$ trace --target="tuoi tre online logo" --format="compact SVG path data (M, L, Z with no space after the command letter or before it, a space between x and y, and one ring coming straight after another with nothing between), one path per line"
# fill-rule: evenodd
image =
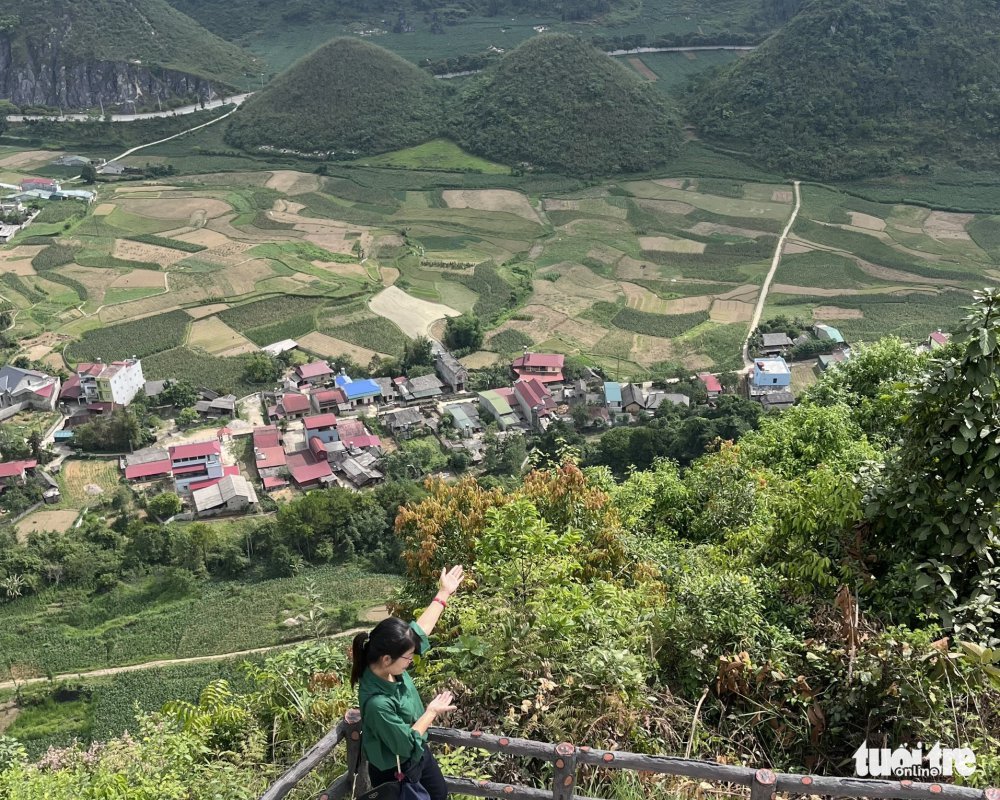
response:
M869 748L866 740L853 754L856 776L877 778L952 777L956 775L963 777L970 777L976 771L976 756L970 748L956 748L942 747L938 741L925 755L922 741L914 749L903 746L891 750L887 748Z

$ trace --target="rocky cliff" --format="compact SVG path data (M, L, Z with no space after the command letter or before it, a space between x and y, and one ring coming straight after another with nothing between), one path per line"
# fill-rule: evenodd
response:
M0 96L20 107L45 106L67 109L82 109L118 106L125 112L178 98L195 98L212 99L227 88L218 83L174 70L123 61L98 61L67 58L61 53L57 41L46 42L40 47L13 47L8 36L0 35Z

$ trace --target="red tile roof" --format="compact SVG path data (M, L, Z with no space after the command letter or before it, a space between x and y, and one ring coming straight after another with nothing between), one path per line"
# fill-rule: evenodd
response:
M359 448L363 449L373 447L381 447L381 441L378 436L371 434L366 434L347 438L341 437L341 441L344 443L345 447L352 448Z
M74 373L63 385L59 397L75 399L79 398L82 392L79 376Z
M103 370L105 365L101 364L86 362L84 362L77 365L76 372L78 376L82 374L94 376L99 375Z
M288 463L290 474L297 485L307 485L317 482L323 477L332 476L332 471L329 464L326 460L317 462L310 451L299 451L288 456Z
M722 392L722 385L718 378L710 373L699 373L698 377L705 387L706 390L710 392Z
M326 460L327 458L325 447L321 439L317 436L313 436L309 441L308 445L310 450L316 458L318 460Z
M203 463L197 463L188 465L171 468L174 475L184 475L191 474L206 470L206 465Z
M523 368L555 368L561 370L564 368L565 356L561 354L528 353L514 360L513 365L514 369Z
M271 448L280 446L280 433L275 425L256 427L253 431L253 442L255 447L260 448Z
M271 468L285 466L287 462L285 451L279 446L275 447L270 447L256 448L255 457L255 461L258 468Z
M937 331L930 334L929 338L936 343L944 345L947 344L950 338L950 335L939 331Z
M232 465L230 466L224 466L224 471L223 476L217 478L213 478L202 481L192 482L188 487L190 491L209 487L215 485L228 476L240 476L239 465Z
M263 484L266 489L274 489L289 485L288 483L284 478L277 476L268 476L263 479Z
M300 377L304 379L319 377L327 375L332 375L333 371L326 361L317 361L297 367L296 370Z
M338 388L333 389L329 389L316 392L312 395L318 404L339 403L346 403L346 395Z
M169 447L170 458L174 461L191 458L198 458L221 454L221 445L218 439L200 442Z
M5 478L19 476L26 470L36 468L38 463L36 459L30 459L26 460L20 460L0 463L0 478Z
M53 391L55 387L55 383L51 383L33 392L36 395L47 398L51 396Z
M356 418L341 419L338 425L338 431L342 440L346 437L358 436L368 434L369 432L362 421Z
M162 476L167 476L171 474L171 464L169 459L163 459L159 461L148 462L127 466L124 472L127 480L136 480Z
M298 413L310 410L310 404L309 397L305 395L293 393L288 393L283 395L279 403L285 413Z
M329 427L337 427L337 417L331 413L309 416L303 418L304 427L308 430Z
M522 378L515 383L514 390L516 395L525 401L527 405L533 409L539 409L540 416L545 416L548 412L548 406L552 404L552 396L543 383L533 378Z

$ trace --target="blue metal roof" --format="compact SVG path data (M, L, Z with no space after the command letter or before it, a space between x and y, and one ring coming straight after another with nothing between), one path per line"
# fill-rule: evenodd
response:
M365 379L353 380L349 377L344 375L338 375L335 380L337 386L341 388L348 399L352 400L368 396L381 395L381 388L377 382L371 379Z
M621 384L616 382L604 382L604 388L605 400L609 403L613 402L622 403L622 397Z

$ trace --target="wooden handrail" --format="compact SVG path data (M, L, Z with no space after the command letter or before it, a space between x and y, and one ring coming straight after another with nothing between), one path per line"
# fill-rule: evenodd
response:
M847 798L883 798L887 800L1000 800L1000 790L993 788L983 790L943 783L921 783L908 780L888 780L777 773L768 770L719 764L711 761L596 749L564 742L556 745L525 739L447 728L433 727L428 730L428 741L544 760L554 763L554 784L551 790L461 778L445 778L450 792L472 796L505 800L598 800L574 795L579 765L689 777L713 782L749 786L751 800L770 800L776 792ZM351 708L337 726L315 745L262 795L260 800L281 800L328 756L342 739L348 741L349 764L360 762L358 794L367 789L367 765L360 747L360 711ZM350 774L341 775L321 796L321 800L343 800L351 795L354 781Z

